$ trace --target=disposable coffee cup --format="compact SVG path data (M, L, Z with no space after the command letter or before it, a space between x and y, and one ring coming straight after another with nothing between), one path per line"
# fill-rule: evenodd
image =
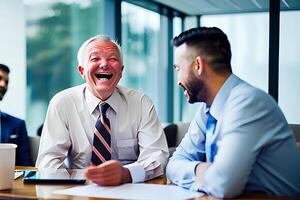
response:
M14 179L15 161L16 151L17 145L8 143L4 143L0 144L0 190L2 190L11 189Z

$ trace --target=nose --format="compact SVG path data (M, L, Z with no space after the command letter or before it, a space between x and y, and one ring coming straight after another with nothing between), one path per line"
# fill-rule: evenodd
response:
M7 87L6 81L2 79L0 79L0 87L5 88Z
M107 68L108 64L107 60L106 59L102 59L99 66L101 68Z

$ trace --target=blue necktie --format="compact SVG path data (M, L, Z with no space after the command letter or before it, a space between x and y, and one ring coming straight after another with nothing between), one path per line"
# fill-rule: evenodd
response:
M92 164L96 165L96 166L106 161L111 159L111 137L110 133L111 131L110 127L110 123L107 117L106 116L106 112L109 107L110 107L108 103L104 103L100 105L101 114L96 122L94 133L93 145L92 154L92 158L91 160Z
M217 121L208 111L208 117L206 127L206 139L205 143L206 155L206 161L212 163L214 161L214 157L216 153L216 145L214 140L213 142L213 135L216 127L216 123Z

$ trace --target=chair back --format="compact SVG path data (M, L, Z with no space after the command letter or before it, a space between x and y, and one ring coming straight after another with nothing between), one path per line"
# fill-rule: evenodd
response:
M40 137L38 136L29 136L29 142L30 148L30 152L33 164L35 166L36 161L38 154L39 147L40 141Z

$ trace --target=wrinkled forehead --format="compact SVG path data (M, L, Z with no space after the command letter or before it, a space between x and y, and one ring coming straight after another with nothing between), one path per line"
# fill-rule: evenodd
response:
M92 42L88 44L87 49L87 55L89 56L94 53L106 55L104 54L115 54L120 57L120 54L119 49L116 44L110 41L101 42L99 41L92 41Z

